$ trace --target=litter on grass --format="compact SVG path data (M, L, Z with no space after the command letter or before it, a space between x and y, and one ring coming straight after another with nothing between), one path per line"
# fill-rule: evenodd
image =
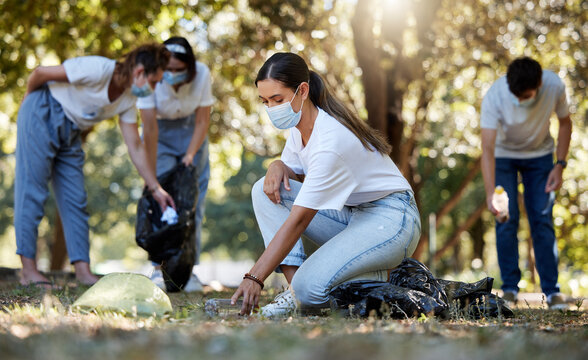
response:
M85 310L110 311L120 312L129 315L144 315L149 316L154 315L161 316L172 311L172 308L170 300L166 293L155 285L150 279L143 275L131 273L112 273L103 277L85 292L73 304L74 309Z
M396 318L418 317L422 314L439 316L443 318L449 318L453 314L460 314L474 318L503 316L512 317L513 313L501 298L491 293L493 279L488 277L474 283L468 283L436 279L425 265L412 258L405 258L397 268L391 271L388 282L378 281L355 281L344 283L333 289L330 293L331 308L346 315L365 317L372 315L385 316Z

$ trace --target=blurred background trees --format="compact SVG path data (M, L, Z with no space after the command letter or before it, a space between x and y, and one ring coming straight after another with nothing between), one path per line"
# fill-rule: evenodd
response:
M554 211L562 267L574 271L588 272L588 224L587 116L588 102L585 98L588 75L587 65L588 1L576 0L516 0L498 3L487 0L402 0L314 1L254 0L245 1L97 0L0 0L0 125L0 266L17 266L12 224L12 201L16 115L28 73L38 65L57 64L70 57L95 54L116 58L141 42L164 40L175 34L186 36L195 48L198 59L211 67L215 98L210 128L212 172L204 230L204 252L213 257L249 258L257 256L263 248L250 203L249 192L253 183L264 174L266 165L280 153L285 135L272 127L258 101L254 81L258 69L269 55L279 51L297 52L325 78L331 89L374 127L385 133L393 147L392 157L415 189L423 224L423 233L417 255L423 261L434 259L437 273L487 271L496 277L493 219L485 209L480 167L479 110L482 97L494 80L503 75L510 60L523 55L535 57L544 67L558 73L566 83L573 115L574 129L569 163ZM130 265L146 260L146 254L134 244L135 203L141 193L142 182L130 163L115 121L104 121L88 135L85 147L87 159L85 167L93 262L119 258ZM47 216L40 226L40 262L47 264L54 237L54 205L47 203ZM521 260L528 282L534 280L528 226L523 218L520 236L522 247ZM434 253L428 255L430 214L436 214Z

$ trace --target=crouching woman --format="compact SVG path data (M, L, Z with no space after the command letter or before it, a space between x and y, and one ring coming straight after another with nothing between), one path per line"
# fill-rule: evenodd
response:
M390 148L384 139L330 94L320 76L309 69L302 57L292 53L277 53L268 59L259 72L255 82L261 99L272 122L278 129L291 129L280 159L271 163L265 176L254 185L252 191L253 206L266 248L232 297L233 303L243 295L242 314L249 314L258 304L264 280L275 270L284 274L291 287L261 309L262 316L271 317L288 315L298 308L319 308L328 306L328 295L332 288L342 283L355 280L386 280L387 270L397 266L403 258L411 255L415 249L420 235L420 219L411 187L389 156ZM307 259L301 240L302 234L320 247Z

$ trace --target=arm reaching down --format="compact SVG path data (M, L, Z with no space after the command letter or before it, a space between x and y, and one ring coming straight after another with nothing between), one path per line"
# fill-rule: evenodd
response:
M163 211L169 206L175 208L174 202L170 195L164 190L158 182L153 169L149 163L147 153L143 144L139 136L137 124L135 123L126 123L120 120L119 123L123 137L128 149L132 161L140 175L144 180L147 186L150 190L154 198L158 203Z

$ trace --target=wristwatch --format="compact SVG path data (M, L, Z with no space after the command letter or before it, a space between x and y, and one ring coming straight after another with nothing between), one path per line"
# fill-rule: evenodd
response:
M567 165L567 162L564 160L557 160L554 165L558 165L558 164L562 166L562 169L565 169Z

